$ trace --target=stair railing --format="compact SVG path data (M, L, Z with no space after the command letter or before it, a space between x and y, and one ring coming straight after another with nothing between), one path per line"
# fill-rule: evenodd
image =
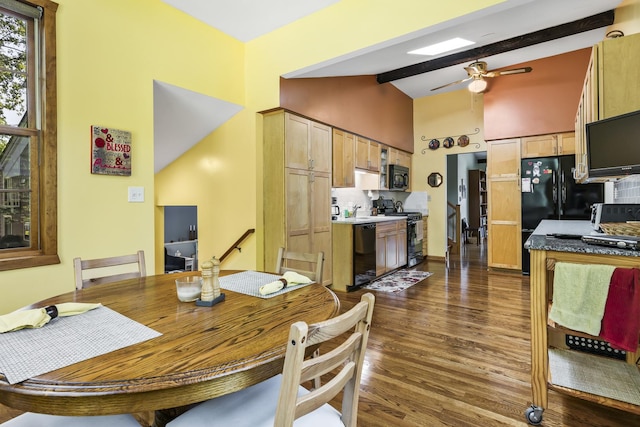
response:
M247 237L255 232L255 229L248 229L232 246L221 256L219 260L221 262L230 255L233 251L237 249L240 253L241 251L241 247L239 246Z

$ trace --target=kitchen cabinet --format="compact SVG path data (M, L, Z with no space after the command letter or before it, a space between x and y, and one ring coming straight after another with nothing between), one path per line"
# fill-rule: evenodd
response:
M575 177L578 182L583 182L588 178L586 166L586 149L585 124L635 111L640 109L640 79L638 79L638 69L640 69L640 56L636 54L640 48L640 32L623 37L606 39L594 46L585 79L581 96L576 114L575 124L576 140L576 168Z
M361 169L378 173L380 169L380 148L379 143L360 136L356 136L356 155L355 168Z
M264 148L263 202L264 216L264 268L268 271L275 269L279 247L285 247L289 250L310 253L324 252L325 258L323 269L323 285L331 284L332 272L331 253L331 169L332 131L330 127L281 110L264 114L263 122Z
M468 216L468 228L476 232L477 242L480 243L485 234L487 219L487 184L485 171L481 170L468 170L468 207L469 211Z
M284 141L285 147L285 167L296 169L309 170L313 170L318 172L331 173L332 164L331 147L331 136L332 132L329 126L285 112L284 114L284 134L287 136Z
M333 128L332 143L333 147L332 154L333 159L332 164L332 184L334 188L346 188L355 186L355 136L352 134L339 129Z
M488 196L487 218L488 228L488 264L489 268L522 269L521 255L522 247L521 224L521 207L520 154L521 142L519 138L489 141L487 145L487 169L486 173Z
M409 168L410 168L411 164L411 154L388 146L388 164L403 166Z
M544 135L525 137L521 138L521 157L525 158L546 157L560 155L569 155L575 153L575 132Z
M379 276L407 264L407 249L406 245L407 239L407 228L406 219L397 221L378 223L376 229L376 276Z

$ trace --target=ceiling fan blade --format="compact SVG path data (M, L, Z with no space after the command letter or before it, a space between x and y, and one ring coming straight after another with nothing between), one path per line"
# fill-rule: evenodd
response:
M529 67L522 67L524 68L520 68L500 71L489 71L482 76L484 77L495 77L505 75L518 74L531 72L533 68Z
M472 77L470 77L457 81L453 82L440 86L431 89L431 91L435 91L441 89L451 86L455 85L468 81L472 79Z

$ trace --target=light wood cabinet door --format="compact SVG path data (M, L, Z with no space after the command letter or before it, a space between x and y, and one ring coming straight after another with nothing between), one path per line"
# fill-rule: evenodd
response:
M323 265L323 284L327 285L331 283L332 275L331 250L332 246L331 219L331 181L330 174L326 173L312 171L309 177L309 192L310 202L312 231L311 242L311 253L324 252L325 261Z
M411 167L411 154L403 151L398 151L398 155L397 162L398 165L403 166L409 168Z
M289 113L284 113L285 125L285 139L284 143L285 147L285 167L305 170L309 169L309 142L311 122L307 119L293 115Z
M571 155L575 154L576 150L576 137L574 132L570 132L557 135L557 147L558 155Z
M622 37L606 39L598 44L598 100L599 109L598 120L608 118L635 111L640 110L640 80L637 75L640 68L640 32Z
M321 172L331 173L332 165L331 149L332 133L330 127L289 113L285 113L285 167L300 169L304 169L313 170Z
M355 138L353 134L337 129L333 129L333 150L332 155L333 159L332 164L332 179L333 187L343 188L355 186Z
M410 169L411 163L411 154L388 146L388 164L393 165L397 165L406 167Z
M356 136L356 154L355 167L359 169L368 169L369 165L369 140L360 136Z
M287 168L285 172L286 198L286 246L288 250L310 253L312 249L311 242L312 232L311 202L309 177L311 172L304 170Z
M521 152L522 158L526 158L543 157L554 156L558 154L557 145L557 135L553 134L545 135L526 137L521 138Z
M331 154L332 140L332 130L330 126L311 121L310 122L309 149L309 169L316 171L316 172L331 173L332 167L332 158Z
M388 233L386 241L386 270L389 271L399 267L398 258L398 236L397 232L393 233Z
M370 141L369 146L369 170L375 172L379 172L380 168L380 144L374 141Z
M366 138L357 135L355 144L356 148L356 157L355 166L356 168L374 172L379 172L380 166L380 146L376 141L372 141Z
M520 153L521 141L517 138L507 140L489 141L487 145L487 167L488 203L488 266L492 268L521 269L522 265L521 259L522 249L521 220Z

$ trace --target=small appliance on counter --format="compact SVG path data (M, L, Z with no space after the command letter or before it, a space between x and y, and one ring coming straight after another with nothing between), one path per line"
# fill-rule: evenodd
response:
M592 205L591 219L591 223L594 230L598 231L602 230L600 224L607 223L614 223L632 221L640 221L640 204L614 204L596 203Z
M340 208L337 203L337 198L332 196L331 201L331 220L338 220L340 215Z

